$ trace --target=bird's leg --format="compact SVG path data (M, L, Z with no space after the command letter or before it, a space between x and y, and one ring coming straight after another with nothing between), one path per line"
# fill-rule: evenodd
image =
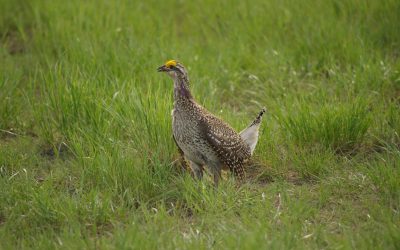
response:
M219 183L219 180L221 176L221 167L219 163L218 164L214 163L211 163L209 167L209 169L213 176L214 182L215 187L217 187Z
M196 179L201 180L203 176L203 167L200 165L192 161L188 161L191 163L189 164L193 174L195 178L198 178Z
M221 173L220 171L216 171L215 173L214 171L214 177L213 175L214 179L214 183L215 187L218 187L220 176L221 178Z
M188 171L190 167L189 167L186 159L185 158L184 153L180 147L179 146L176 140L174 135L173 134L173 139L176 145L181 159L180 159L182 164L182 168L183 167L185 171Z

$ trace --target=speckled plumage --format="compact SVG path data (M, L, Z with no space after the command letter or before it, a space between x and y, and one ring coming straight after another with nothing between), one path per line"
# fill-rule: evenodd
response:
M194 100L189 88L189 82L186 70L181 64L177 63L172 66L167 64L160 67L158 71L165 71L174 81L174 108L172 112L172 126L174 139L181 152L183 152L185 158L189 161L191 169L196 177L201 179L203 175L203 170L205 166L213 174L215 183L217 186L221 173L221 169L228 169L233 173L235 177L241 180L244 178L244 171L243 167L246 161L250 158L252 151L251 147L242 136L226 123L212 114ZM253 126L257 125L257 138L258 136L258 128L263 111L259 115L247 129L247 132Z

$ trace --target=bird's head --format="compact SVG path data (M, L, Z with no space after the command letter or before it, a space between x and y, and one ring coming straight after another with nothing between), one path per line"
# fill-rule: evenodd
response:
M166 72L171 78L175 79L178 77L183 77L187 78L187 72L184 66L175 60L168 60L164 65L160 66L157 70L159 72Z

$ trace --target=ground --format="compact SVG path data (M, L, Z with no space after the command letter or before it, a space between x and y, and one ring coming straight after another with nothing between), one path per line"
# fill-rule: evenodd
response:
M67 249L93 248L98 249L209 249L400 249L400 88L400 2L396 0L302 1L289 0L253 1L82 1L0 0L0 249ZM228 122L238 131L247 126L263 106L267 107L252 163L247 168L247 181L239 187L228 174L216 190L210 180L196 181L182 167L171 133L172 81L155 70L168 59L178 59L188 68L193 95L204 106Z

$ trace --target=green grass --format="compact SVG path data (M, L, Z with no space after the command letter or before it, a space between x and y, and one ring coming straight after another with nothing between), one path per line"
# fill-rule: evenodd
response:
M85 248L116 249L190 249L260 249L400 249L400 30L400 2L395 0L307 1L188 1L22 1L0 0L0 249L28 248L39 249L81 249ZM239 187L228 177L216 190L208 178L201 182L195 181L177 164L178 154L171 135L172 83L169 78L156 72L158 66L172 58L182 61L189 69L193 93L197 100L239 130L245 127L263 106L267 108L253 162L248 168L248 181Z
M304 100L299 103L295 102L292 108L282 119L281 123L286 133L293 137L292 140L300 144L310 145L319 144L329 149L333 149L340 152L353 150L360 146L365 140L366 134L371 123L370 114L368 110L368 104L364 101L353 101L353 103L347 104L335 103L321 106L317 109L310 107L309 103Z

